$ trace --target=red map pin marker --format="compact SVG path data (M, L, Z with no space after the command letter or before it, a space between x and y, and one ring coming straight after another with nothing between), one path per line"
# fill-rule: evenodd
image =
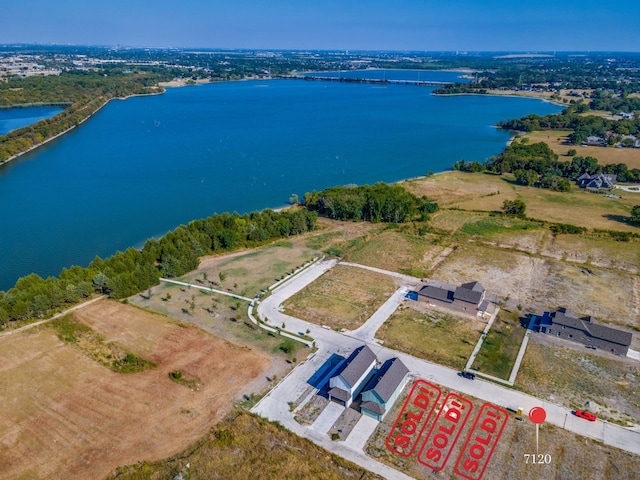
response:
M538 425L543 423L546 418L546 411L541 407L533 407L530 411L528 415L531 422Z

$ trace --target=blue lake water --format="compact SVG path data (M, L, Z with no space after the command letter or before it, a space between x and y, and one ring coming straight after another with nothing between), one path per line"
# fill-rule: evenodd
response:
M54 116L63 111L63 109L58 107L30 107L26 108L18 108L0 109L0 135L4 135L11 131L37 122L38 121Z
M561 111L561 107L534 99L481 96L431 96L433 89L426 87L272 80L212 84L168 90L166 94L112 102L74 131L0 168L0 205L4 206L0 243L0 289L10 288L19 277L34 272L43 276L58 275L63 266L86 265L97 255L104 257L131 246L140 246L148 237L161 235L180 224L218 212L231 211L245 212L284 205L292 193L300 194L334 185L388 182L448 169L458 159L482 161L502 151L510 135L491 127L498 121L531 113L546 114Z

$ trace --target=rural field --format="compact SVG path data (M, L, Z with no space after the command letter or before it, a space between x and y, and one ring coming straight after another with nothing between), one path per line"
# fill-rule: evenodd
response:
M394 292L398 286L391 277L359 268L337 265L305 288L284 302L285 312L289 315L322 325L326 325L332 328L353 330L361 326Z
M486 324L476 318L472 319L468 317L456 316L434 308L427 308L424 303L413 301L405 301L382 326L376 334L376 338L383 340L386 347L401 351L440 364L459 369L463 369Z
M637 232L638 228L619 220L629 217L633 206L640 204L640 193L623 192L620 198L606 198L603 194L588 193L575 187L571 192L555 192L544 189L517 185L511 174L497 175L482 173L449 172L424 179L406 181L401 184L409 191L419 196L425 195L436 200L447 209L454 208L472 211L500 211L505 200L521 199L526 205L526 215L531 218L560 223L567 223L591 229L595 228ZM436 226L440 215L447 216L449 212L445 210L434 215Z
M598 479L635 479L637 472L637 456L596 442L547 424L541 425L539 433L539 453L551 455L550 464L526 464L524 455L536 453L535 427L526 417L521 421L516 421L515 415L511 414L482 479L507 479L530 480L549 479L568 480L593 478ZM466 424L446 466L441 472L436 473L419 463L416 459L417 454L428 431L433 423L440 405L436 408L431 420L427 424L418 443L417 451L409 458L404 458L386 449L385 442L410 389L410 383L392 409L371 436L365 448L368 455L394 467L415 478L438 478L456 480L461 478L454 470L456 460L472 427L473 413L471 418ZM462 395L473 403L476 413L483 402ZM449 391L443 389L440 404Z
M570 161L571 157L566 155L569 149L576 149L577 155L585 157L590 156L598 159L598 164L612 164L625 163L629 169L636 168L640 168L640 149L634 148L623 148L591 146L586 147L571 145L567 138L573 131L557 130L551 130L547 131L536 131L527 133L524 136L530 139L530 143L544 142L560 157L559 161Z
M0 337L0 348L3 353L0 365L0 389L3 393L3 408L0 414L0 469L3 479L84 479L105 477L118 466L143 460L156 460L175 454L202 436L231 410L235 402L262 381L262 374L269 366L269 357L214 337L195 327L171 321L165 317L110 300L102 300L68 315L61 324L76 327L58 331L49 324L5 337ZM137 373L116 373L95 359L92 347L98 345L112 345L156 366ZM181 382L171 381L170 372L180 372ZM86 338L98 339L97 343L85 343Z

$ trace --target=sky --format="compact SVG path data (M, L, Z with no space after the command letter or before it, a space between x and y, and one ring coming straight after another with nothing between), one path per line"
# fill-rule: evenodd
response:
M563 51L640 51L640 8L636 0L603 1L599 0L438 0L181 0L0 0L0 44L20 43L93 45L147 47L330 50L509 51L518 52Z

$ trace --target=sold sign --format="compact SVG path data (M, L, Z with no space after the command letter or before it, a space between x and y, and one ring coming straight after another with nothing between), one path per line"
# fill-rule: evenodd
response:
M458 458L455 468L455 472L459 475L469 480L480 480L497 444L508 419L508 414L505 410L485 402L480 411L464 446Z
M386 441L386 446L388 450L404 457L408 457L412 454L423 431L441 395L441 391L438 387L423 380L418 380L414 385Z
M438 471L443 469L454 446L471 413L473 406L471 402L454 393L449 393L445 399L443 405L432 427L428 434L417 458L419 462L435 471Z

